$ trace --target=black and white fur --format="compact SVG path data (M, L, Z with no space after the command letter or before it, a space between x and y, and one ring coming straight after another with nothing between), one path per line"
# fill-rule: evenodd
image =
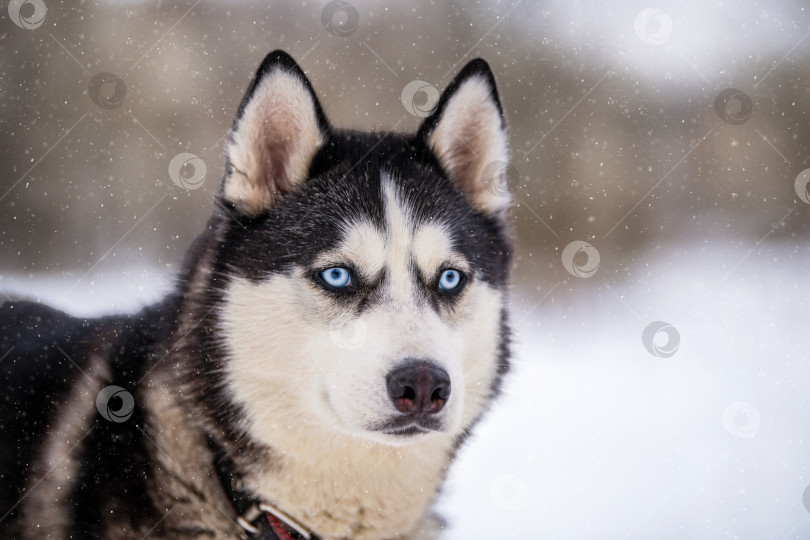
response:
M0 307L0 355L12 348L0 364L0 479L0 538L36 538L245 538L246 534L216 472L214 447L228 454L243 491L282 510L321 538L434 538L442 524L430 511L456 450L495 397L508 366L507 284L512 250L506 217L509 195L488 171L508 161L505 122L491 71L483 60L473 60L460 72L416 134L355 132L331 127L308 80L292 58L279 50L266 56L241 103L228 144L226 170L214 214L187 255L175 294L133 316L79 319L37 304L10 302ZM416 420L400 413L387 393L386 376L406 362L421 362L447 373L452 389L441 412ZM103 419L95 406L99 390L113 383L132 392L136 406L131 418L121 424ZM331 290L319 281L320 270L338 265L351 269L354 284L350 291ZM448 267L462 272L462 292L445 295L438 287L439 274Z

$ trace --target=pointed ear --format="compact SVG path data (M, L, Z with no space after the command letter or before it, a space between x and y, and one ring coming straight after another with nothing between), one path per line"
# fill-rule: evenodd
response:
M476 59L467 64L455 78L442 95L433 114L427 118L418 133L436 156L444 170L459 189L476 205L488 214L502 217L511 202L511 197L506 187L506 173L509 161L507 142L506 126L493 75L487 63L481 59Z
M329 126L309 81L301 69L289 55L282 51L274 51L265 58L256 73L242 101L235 119L227 149L227 166L221 196L241 214L252 217L270 209L278 199L293 190L306 179L312 159L327 137Z

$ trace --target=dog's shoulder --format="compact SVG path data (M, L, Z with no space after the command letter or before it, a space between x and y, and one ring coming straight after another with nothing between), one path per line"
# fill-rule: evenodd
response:
M30 393L33 388L42 388L50 380L58 381L70 378L71 364L65 356L68 348L74 351L92 328L92 320L74 317L56 309L37 303L25 301L5 302L0 308L0 350L4 356L0 372L0 377L8 382L16 381L20 383L27 382L33 385L27 387L11 384L5 389L12 394L21 393Z
M28 301L9 301L0 306L0 379L4 395L0 403L0 409L8 409L12 416L21 416L13 411L28 411L24 416L27 424L38 424L38 418L49 417L47 409L57 403L82 373L87 371L91 357L99 357L106 366L114 365L123 372L142 369L151 346L165 334L170 325L166 302L151 306L131 315L114 315L95 318L77 317L48 306ZM116 373L107 373L102 379L110 378ZM32 408L43 408L35 413Z
M83 355L78 349L92 328L92 321L73 317L61 311L37 303L24 301L10 301L0 305L0 386L2 393L0 400L0 427L5 435L0 442L0 461L4 466L2 470L3 483L0 487L0 503L5 510L12 509L9 521L13 521L16 509L11 506L22 496L28 474L48 426L52 424L61 404L79 373ZM0 526L0 532L5 532L6 523Z
M6 436L0 439L0 464L13 466L0 468L0 509L9 510L22 495L34 467L54 438L47 434L65 423L64 419L95 413L93 396L77 403L72 397L88 384L99 386L116 383L132 385L148 367L148 355L158 341L170 332L173 309L171 302L164 301L131 314L96 317L78 317L39 303L14 300L0 305L0 428ZM20 509L14 507L7 521L12 522ZM6 523L0 525L0 536L4 536ZM88 437L85 446L92 442Z

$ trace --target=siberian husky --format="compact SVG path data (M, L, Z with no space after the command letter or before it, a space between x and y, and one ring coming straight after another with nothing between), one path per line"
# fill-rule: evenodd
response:
M29 302L6 302L0 310L0 536L4 538L294 538L353 539L436 538L445 525L431 510L455 453L496 396L509 363L508 290L512 245L506 212L511 200L503 179L508 158L505 120L491 71L484 60L473 60L456 76L415 134L356 132L331 127L308 79L290 56L278 50L265 57L239 106L227 146L225 172L211 219L186 256L174 294L134 315L81 319Z

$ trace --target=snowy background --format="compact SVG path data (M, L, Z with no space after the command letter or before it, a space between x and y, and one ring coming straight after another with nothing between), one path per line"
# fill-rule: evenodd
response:
M438 507L452 524L446 538L648 539L810 539L810 235L810 199L801 191L810 163L810 14L803 1L671 2L441 2L377 3L353 1L335 19L342 33L321 20L329 2L247 4L207 1L47 3L44 19L37 27L32 6L15 20L0 9L0 291L36 297L79 315L130 311L166 293L185 249L204 224L221 175L222 141L249 77L266 51L287 49L306 70L335 126L413 130L421 119L409 113L401 92L409 82L420 79L441 89L467 60L481 55L493 66L510 123L518 248L512 297L516 338L514 368L504 394L461 453ZM207 175L198 189L184 189L168 172L169 161L180 152L194 153L206 164ZM92 82L99 73L113 73L126 87L123 97L94 94ZM674 343L661 332L645 345L643 329L662 320L678 332ZM590 254L566 255L565 246L586 241Z

